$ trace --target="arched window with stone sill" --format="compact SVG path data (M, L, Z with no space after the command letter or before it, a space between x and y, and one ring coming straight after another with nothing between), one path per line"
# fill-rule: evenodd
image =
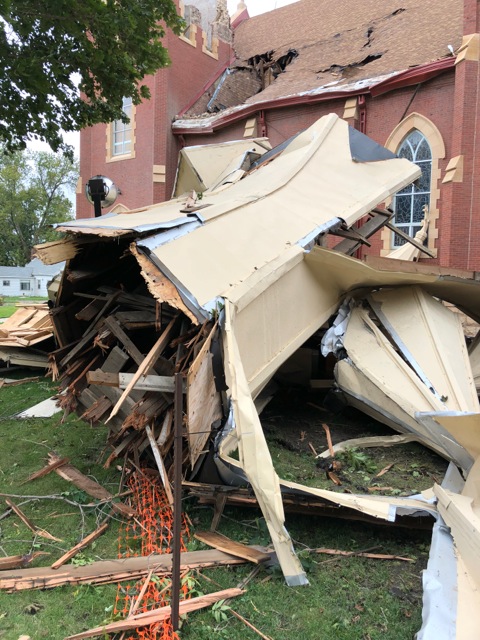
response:
M421 177L397 193L393 200L393 209L395 213L394 222L395 226L413 238L420 229L424 216L425 206L430 207L431 178L432 170L432 154L430 146L425 136L419 130L414 129L404 139L397 151L397 155L407 159L416 164L422 171ZM400 235L392 233L392 247L400 247L406 242Z
M409 145L403 146L412 136L417 150L417 163L430 163L429 208L430 220L426 245L436 255L439 220L440 183L441 177L440 162L445 156L445 148L442 136L439 130L433 122L421 114L414 112L405 117L393 130L384 146L398 155L404 147L406 154ZM385 226L381 233L382 244L381 255L386 256L390 254L393 248L400 246L400 241L396 245L393 233ZM422 206L420 206L420 214L416 211L414 216L412 207L416 206L410 198L410 209L411 215L407 221L403 223L414 229L419 227L423 218ZM406 197L404 202L400 201L396 207L402 211L397 216L395 224L401 228L402 222L402 216L406 218L408 211ZM423 175L420 181L421 189L417 189L417 200L421 202L423 197L427 196L425 186L426 180ZM394 208L394 198L387 201L386 205ZM424 154L428 154L426 144L430 151L429 156L421 160ZM400 192L397 197L408 194ZM420 223L416 220L420 215ZM424 139L425 145L421 145Z

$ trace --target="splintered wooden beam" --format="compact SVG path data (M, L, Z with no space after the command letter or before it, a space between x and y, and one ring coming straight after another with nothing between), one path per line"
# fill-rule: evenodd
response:
M0 572L0 590L5 590L9 592L32 589L46 589L69 585L86 584L107 584L136 579L146 576L153 568L155 575L170 575L172 567L172 554L152 554L152 555L100 561L84 566L65 565L56 570L49 567L18 569ZM188 570L211 567L244 564L244 560L216 550L216 549L201 551L181 553L181 570Z
M244 559L254 563L259 564L270 559L270 555L266 553L247 546L241 543L234 541L223 535L212 531L202 531L194 534L194 537L204 543L210 546L230 554Z
M145 358L122 395L113 409L107 421L107 422L117 414L123 403L128 396L138 380L152 369L158 357L167 345L170 339L172 330L177 320L177 316L174 316L164 331L155 343Z
M22 555L10 556L0 558L0 571L5 571L11 569L21 568L25 567L31 563L37 557L50 554L46 552L38 551L36 552Z
M173 495L168 478L165 466L161 454L150 427L146 425L145 429L158 469L165 491L170 507L173 509L174 500Z
M122 389L126 389L131 384L134 374L128 373L106 373L99 369L87 372L87 382L90 384L116 387ZM136 390L147 391L152 391L166 393L174 393L174 376L142 375L135 383L133 388Z
M45 530L38 527L31 521L29 519L18 506L13 503L9 498L5 499L6 504L10 507L25 525L35 534L50 540L58 542L62 542L62 540L55 537Z
M58 468L63 465L69 462L69 458L57 458L57 459L45 466L43 468L32 474L25 480L20 484L20 486L26 483L34 480L44 476Z
M66 637L65 640L79 640L118 632L124 630L132 630L159 622L171 617L172 611L170 605L133 615L124 620L97 627L81 633ZM186 600L180 601L180 615L184 615L192 611L207 607L221 600L239 596L244 593L241 589L231 588L210 594L200 596Z
M79 552L99 537L108 527L109 522L104 522L101 526L81 540L81 541L67 552L51 565L51 569L57 569L61 566L67 562L72 558Z
M102 486L90 478L86 476L70 464L65 464L55 469L55 472L61 477L71 482L80 489L91 496L100 500L113 501L114 496ZM121 502L112 502L112 508L118 513L126 517L130 517L135 515L135 511L131 508ZM52 463L59 459L57 455L52 452L49 455L49 459Z

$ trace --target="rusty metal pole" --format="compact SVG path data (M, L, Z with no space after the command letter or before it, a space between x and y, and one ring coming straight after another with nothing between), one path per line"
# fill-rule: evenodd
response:
M175 380L174 403L174 507L172 569L172 585L171 608L171 615L173 630L177 632L179 625L180 574L181 521L182 491L182 458L183 454L182 445L183 409L183 382L181 373L175 373Z

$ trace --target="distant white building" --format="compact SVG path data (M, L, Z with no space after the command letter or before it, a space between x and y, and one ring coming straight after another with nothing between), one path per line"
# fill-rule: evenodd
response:
M48 294L47 289L48 283L58 274L62 271L65 263L60 263L53 265L44 265L37 257L22 267L0 266L0 296L34 296L47 298Z

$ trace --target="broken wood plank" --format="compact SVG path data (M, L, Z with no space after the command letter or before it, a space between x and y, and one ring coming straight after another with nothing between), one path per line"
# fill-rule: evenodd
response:
M108 522L104 522L101 526L88 535L51 565L51 569L57 569L64 564L69 560L75 556L76 554L95 540L107 529L109 524Z
M132 630L162 621L171 617L172 611L170 605L133 615L126 619L97 627L81 633L66 637L65 640L80 640L125 630ZM229 588L218 592L189 599L180 601L179 615L184 615L188 613L211 605L221 600L242 595L244 593L241 589Z
M152 555L100 561L84 566L65 565L55 570L49 567L18 569L0 573L0 590L15 591L30 589L47 589L59 586L90 583L95 584L106 584L136 579L148 575L149 571L153 569L156 575L170 574L172 566L172 554L152 554ZM181 553L181 569L192 569L243 564L245 560L241 558L232 556L215 549L201 551Z
M145 429L159 472L165 491L170 506L173 510L174 499L167 474L165 466L160 451L150 428L147 424Z
M264 562L270 559L270 555L264 552L258 551L241 543L232 540L224 535L210 531L202 531L194 534L194 537L204 543L210 546L230 554L244 559L257 564Z
M328 447L330 454L331 458L335 456L335 452L333 446L331 438L330 430L328 425L322 422L322 426L326 434L326 436Z
M40 556L47 555L50 554L46 552L38 551L36 552L22 555L10 556L0 558L0 571L3 571L11 569L23 568L27 566L35 559Z
M69 462L69 458L57 458L57 459L48 464L38 471L32 474L25 480L20 484L20 486L26 483L42 477L61 466Z
M413 563L416 561L415 559L396 555L386 554L372 553L365 551L348 551L324 548L317 548L312 550L314 552L320 554L348 557L364 557L372 559L387 560L396 560Z
M114 496L102 486L90 478L86 476L73 466L69 464L65 464L55 469L55 472L61 477L71 482L80 489L84 491L91 496L100 500L113 501ZM121 502L112 502L112 508L118 513L124 516L130 517L135 514L134 510ZM59 459L55 453L51 452L48 459L53 462Z
M87 372L87 382L90 384L110 386L116 387L122 389L126 389L132 381L134 374L128 373L107 373L100 369ZM164 393L173 393L174 389L174 380L173 376L144 375L139 378L132 387L136 390L145 391L152 391Z
M156 360L168 343L170 339L171 332L177 320L177 316L174 316L164 331L155 343L145 358L122 395L113 409L107 422L116 415L125 400L128 396L130 392L134 387L137 381L142 375L146 375L154 365Z
M4 498L6 503L15 513L26 526L36 535L58 542L62 542L62 540L55 537L45 530L38 527L23 513L23 511L8 498Z

